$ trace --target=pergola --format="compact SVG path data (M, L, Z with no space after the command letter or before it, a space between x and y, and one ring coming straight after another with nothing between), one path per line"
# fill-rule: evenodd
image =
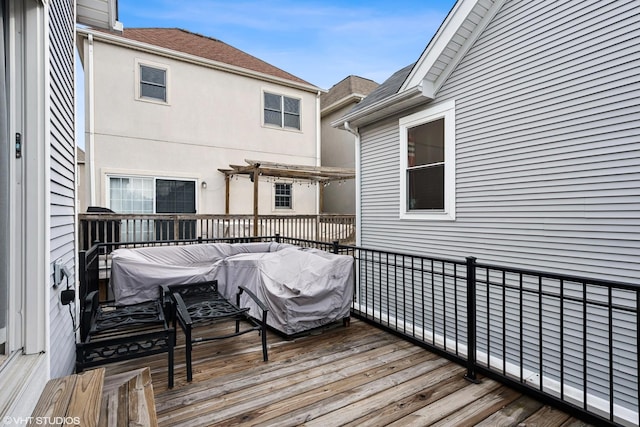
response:
M310 181L321 184L320 189L320 199L322 202L322 193L324 186L333 181L342 181L355 178L355 169L329 167L285 164L272 162L251 160L245 159L246 165L242 166L238 165L229 165L230 169L217 169L225 175L225 213L229 215L230 187L231 178L235 175L248 175L253 183L253 212L254 220L253 229L254 235L257 235L258 229L258 207L259 183L260 177L270 177L275 178L290 179L294 181Z

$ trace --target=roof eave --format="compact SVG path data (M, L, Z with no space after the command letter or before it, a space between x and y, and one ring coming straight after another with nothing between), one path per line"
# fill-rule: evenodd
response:
M480 0L458 0L431 40L402 85L401 90L412 86L423 80L446 49L450 49L449 43L460 30L467 19L474 9L480 3ZM480 20L473 29L471 35L467 37L463 45L459 46L456 53L444 69L438 69L438 76L432 80L435 94L442 87L444 83L464 56L479 37L493 17L498 13L506 0L493 0L492 5L480 16Z
M367 96L360 93L354 93L348 95L325 107L321 110L321 114L325 115L335 111L347 105L351 104L355 104L361 101Z
M297 82L283 78L220 62L162 47L129 39L116 35L88 29L84 28L76 28L77 35L87 37L90 33L94 40L98 40L120 46L147 52L216 69L247 77L278 84L289 87L318 94L326 91L316 86Z
M344 126L345 122L349 123L350 127L361 127L375 121L413 107L432 101L434 97L430 87L425 87L423 83L391 96L383 99L378 102L348 114L335 121L331 122L332 127L340 128Z

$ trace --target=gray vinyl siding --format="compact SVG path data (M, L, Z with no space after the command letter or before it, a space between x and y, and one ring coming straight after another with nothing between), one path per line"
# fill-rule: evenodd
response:
M450 257L476 256L482 261L639 283L640 275L640 108L640 27L637 2L512 2L507 2L439 92L436 101L456 100L456 222L399 220L399 155L397 118L361 130L362 152L362 245Z
M49 2L50 52L50 119L50 133L51 153L50 164L51 226L50 232L51 274L51 285L53 285L53 263L57 260L62 261L70 272L74 271L75 255L75 155L74 120L74 2L70 0ZM75 341L74 326L68 306L61 306L59 298L59 291L66 288L67 281L74 287L75 277L62 280L62 285L57 289L51 289L50 308L50 339L52 351L50 353L51 377L57 377L67 375L73 372L75 359ZM70 307L75 314L75 307L73 303Z
M474 255L481 262L640 284L640 4L636 1L507 1L438 92L436 101L456 100L456 221L399 220L400 189L398 116L361 129L362 230L361 245L367 247L458 259ZM525 297L522 326L516 312L507 312L508 336L520 339L518 327L523 326L524 367L552 379L560 378L559 342L563 340L565 384L582 388L583 354L588 353L589 394L605 399L608 394L608 339L616 349L614 365L615 403L637 412L637 315L614 310L610 338L607 312L595 306L565 303L563 325L559 324L560 303L554 298ZM479 289L481 328L500 331L503 319L482 300L501 306L501 293ZM500 355L501 337L480 333L478 350L512 361L517 360L512 349ZM612 296L617 305L637 307L635 293L619 291ZM541 329L546 340L541 349L536 339ZM632 359L618 353L630 347ZM589 332L586 344L582 339L585 326ZM605 297L596 293L587 296L591 300ZM514 303L514 296L507 293L506 298ZM545 284L545 291L556 285Z

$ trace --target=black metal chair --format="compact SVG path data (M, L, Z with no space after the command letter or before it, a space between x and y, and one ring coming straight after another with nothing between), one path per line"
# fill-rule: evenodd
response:
M185 335L187 380L192 382L192 344L234 337L254 331L258 331L262 338L263 360L268 361L266 334L266 327L268 308L254 293L242 286L238 286L238 291L236 295L236 305L230 302L218 292L218 281L214 281L190 284L163 286L162 292L165 304L172 312L174 330L177 321L180 325ZM221 335L194 337L193 329L197 326L213 325L219 321L235 320L235 332ZM240 296L245 292L258 306L262 311L262 319L255 319L250 316L248 307L240 307ZM249 327L240 329L241 322Z

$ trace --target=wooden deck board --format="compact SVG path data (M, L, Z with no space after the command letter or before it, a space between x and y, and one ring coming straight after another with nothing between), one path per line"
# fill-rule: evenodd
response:
M160 426L200 425L251 426L360 426L405 425L436 426L459 425L513 425L582 426L586 424L487 378L482 378L481 384L473 384L463 379L464 368L364 322L353 319L350 327L335 325L317 333L288 340L270 332L268 336L269 361L263 363L259 335L252 334L194 346L193 382L187 384L184 354L184 339L181 333L177 334L175 388L167 389L166 356L160 355L106 365L108 376L147 366L151 369L158 422Z

